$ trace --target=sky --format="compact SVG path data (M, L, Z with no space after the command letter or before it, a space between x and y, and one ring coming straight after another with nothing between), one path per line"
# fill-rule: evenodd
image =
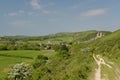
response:
M38 36L52 34L59 32L75 32L91 30L97 30L114 31L120 28L120 0L0 0L0 36L10 36L21 35Z

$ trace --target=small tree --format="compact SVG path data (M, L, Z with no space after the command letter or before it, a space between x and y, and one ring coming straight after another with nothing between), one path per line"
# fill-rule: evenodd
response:
M12 67L9 74L8 78L14 80L22 80L27 78L31 76L31 66L29 64L23 63L19 63L21 64L17 64Z

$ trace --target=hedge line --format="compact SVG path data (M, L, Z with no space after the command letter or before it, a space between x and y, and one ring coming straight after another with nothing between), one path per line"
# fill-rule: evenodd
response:
M0 54L0 56L8 57L12 57L21 58L33 59L33 57L22 56L14 55L2 54Z

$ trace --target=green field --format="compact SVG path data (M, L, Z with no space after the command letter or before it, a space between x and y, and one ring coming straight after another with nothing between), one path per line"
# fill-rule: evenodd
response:
M120 36L120 30L111 33L107 32L101 32L105 34L101 38L97 38L95 37L97 33L96 31L91 31L79 33L69 34L69 35L65 33L63 34L58 34L58 36L46 37L39 39L26 38L26 40L23 39L19 40L10 39L10 40L6 38L6 42L7 40L10 42L3 44L5 43L0 43L0 80L5 80L5 78L7 78L9 72L11 72L10 69L12 67L16 64L18 63L25 62L31 65L31 72L29 78L23 79L24 80L73 80L92 80L98 76L101 76L100 80L120 80L120 76L119 78L120 72L120 39L119 34ZM97 61L101 60L100 59L103 61L98 65ZM94 59L93 54L97 55L96 56L96 60ZM100 69L101 73L98 73L99 67L100 65ZM14 80L13 76L12 79L9 78L7 79ZM18 72L22 71L21 68ZM19 77L16 79L21 80ZM101 58L99 58L98 56L99 54ZM4 37L3 40L4 42Z
M52 54L49 54L49 53L45 51L41 51L27 50L19 50L17 51L0 51L0 55L2 54L7 55L14 55L14 57L10 56L11 57L7 56L0 56L0 75L0 79L4 79L2 78L5 77L7 74L11 66L15 65L13 64L24 62L31 63L35 57L40 54L48 55L48 56ZM33 59L25 58L23 57L32 57ZM16 56L21 56L24 58L20 58Z

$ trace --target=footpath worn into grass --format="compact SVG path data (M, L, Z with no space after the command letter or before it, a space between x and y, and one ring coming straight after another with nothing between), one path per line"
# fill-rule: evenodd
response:
M120 75L119 77L120 73L120 68L116 62L111 62L109 59L105 58L104 59L101 57L99 56L101 55L97 56L93 55L93 57L95 61L98 65L98 68L94 70L96 70L95 73L95 79L93 80L120 80Z
M111 60L105 58L105 59L109 65L110 64L112 67L112 69L109 69L105 66L102 67L102 75L103 73L102 77L106 77L107 79L108 80L120 80L120 75L119 77L120 73L120 66L119 65L120 63L117 62L119 62L119 58L118 60L116 59L111 61Z

